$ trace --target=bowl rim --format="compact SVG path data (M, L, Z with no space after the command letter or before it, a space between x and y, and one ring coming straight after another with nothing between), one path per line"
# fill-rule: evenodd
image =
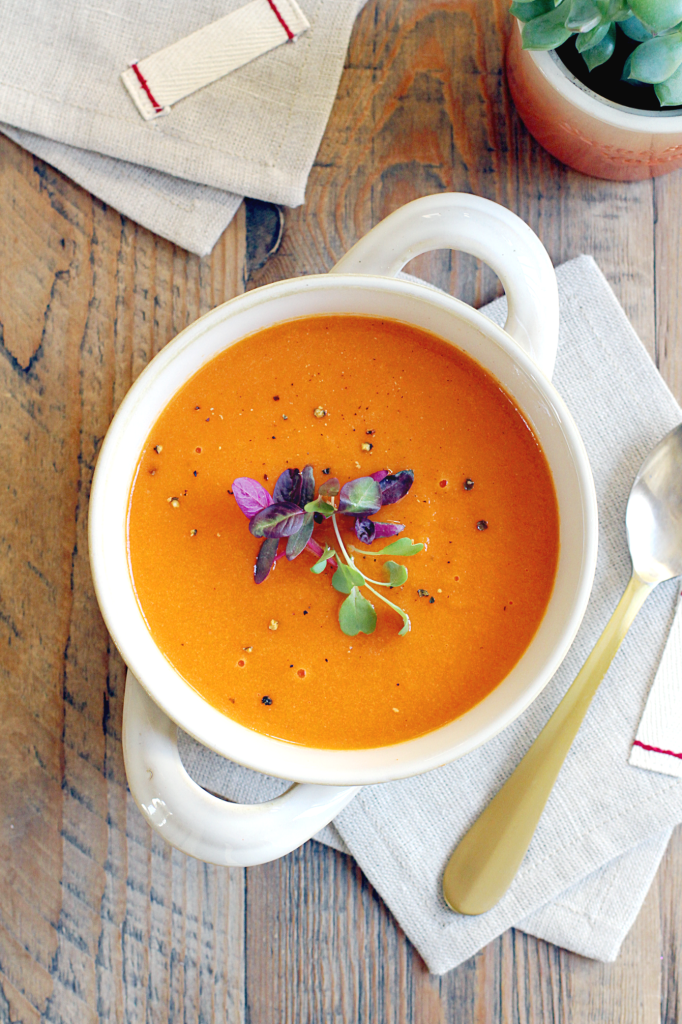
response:
M228 300L185 328L155 356L128 391L112 421L99 454L92 487L89 518L89 548L95 592L108 630L128 667L167 716L200 743L224 757L253 770L294 781L333 785L371 784L409 777L447 764L483 744L515 720L543 690L563 660L582 621L591 590L597 555L597 502L590 464L580 435L562 398L533 361L505 331L471 306L428 285L384 277L335 273L296 278L267 285ZM135 598L126 555L125 568L140 624L168 670L163 670L165 689L149 676L149 662L131 642L115 596L106 579L114 547L105 531L107 479L131 416L159 379L183 353L230 318L260 304L317 290L345 291L351 287L398 294L447 312L472 326L509 356L545 398L559 426L573 460L579 484L583 526L582 559L574 602L553 651L544 660L543 670L500 712L476 728L476 720L485 716L485 706L491 694L455 722L473 722L472 734L448 745L443 735L452 723L419 737L390 746L349 751L306 747L257 733L235 722L213 707L176 672L154 644ZM285 322L292 317L274 317L270 323ZM196 365L196 373L215 353ZM241 333L239 338L255 333L259 328ZM139 454L145 433L136 449ZM165 397L167 403L176 388Z

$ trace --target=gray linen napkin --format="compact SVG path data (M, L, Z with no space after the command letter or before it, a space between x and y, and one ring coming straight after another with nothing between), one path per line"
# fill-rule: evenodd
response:
M131 60L147 56L243 5L246 0L195 0L189 5L165 0L101 0L94 6L81 0L4 0L0 25L0 130L115 208L151 230L199 254L206 254L226 227L244 195L292 206L302 204L306 182L333 104L354 19L366 0L299 0L312 28L292 44L279 47L178 103L168 116L147 123L141 118L119 78Z
M670 628L677 594L677 581L658 586L644 605L598 693L563 768L520 872L504 899L484 916L464 917L449 911L440 894L441 875L452 849L517 764L587 657L622 593L631 573L624 528L625 507L631 483L642 460L659 439L682 419L682 411L663 382L593 259L584 255L557 269L561 308L560 343L554 381L573 414L585 442L595 478L600 512L600 549L593 593L584 621L565 662L538 699L516 722L480 749L450 765L412 779L364 788L319 838L351 853L435 974L450 970L512 925L587 956L605 960L614 959L650 885L672 829L682 818L682 781L628 765L632 741ZM231 764L182 734L181 755L191 775L204 787L241 802L260 801L282 791L286 785ZM505 300L499 300L484 310L497 323L504 322Z

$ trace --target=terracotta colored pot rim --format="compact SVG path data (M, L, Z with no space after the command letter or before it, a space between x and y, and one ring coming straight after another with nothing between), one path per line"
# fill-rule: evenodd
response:
M550 85L570 103L597 120L615 127L647 134L671 134L679 131L682 136L682 113L675 110L644 111L618 104L601 96L586 86L569 71L558 56L555 51L532 51L526 50L527 54Z

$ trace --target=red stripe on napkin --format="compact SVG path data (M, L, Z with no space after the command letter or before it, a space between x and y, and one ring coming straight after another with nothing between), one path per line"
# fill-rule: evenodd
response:
M682 753L666 750L653 746L648 745L638 740L634 740L633 745L639 746L645 750L658 753L664 754L682 759Z
M131 65L132 68L141 86L147 95L154 108L155 112L160 113L164 108L156 101L144 76L143 76L136 63Z
M285 31L289 40L294 40L294 33L290 29L286 22L279 11L274 1L275 0L268 0L269 5L275 14Z

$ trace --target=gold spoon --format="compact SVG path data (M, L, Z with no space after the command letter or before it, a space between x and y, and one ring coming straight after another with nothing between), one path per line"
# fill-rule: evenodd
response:
M479 915L492 908L507 891L528 848L555 781L592 700L630 626L649 593L659 583L682 574L682 424L669 433L645 459L632 486L626 512L626 527L633 572L624 594L586 662L548 722L511 776L465 835L450 858L443 877L443 892L448 905L460 914Z

